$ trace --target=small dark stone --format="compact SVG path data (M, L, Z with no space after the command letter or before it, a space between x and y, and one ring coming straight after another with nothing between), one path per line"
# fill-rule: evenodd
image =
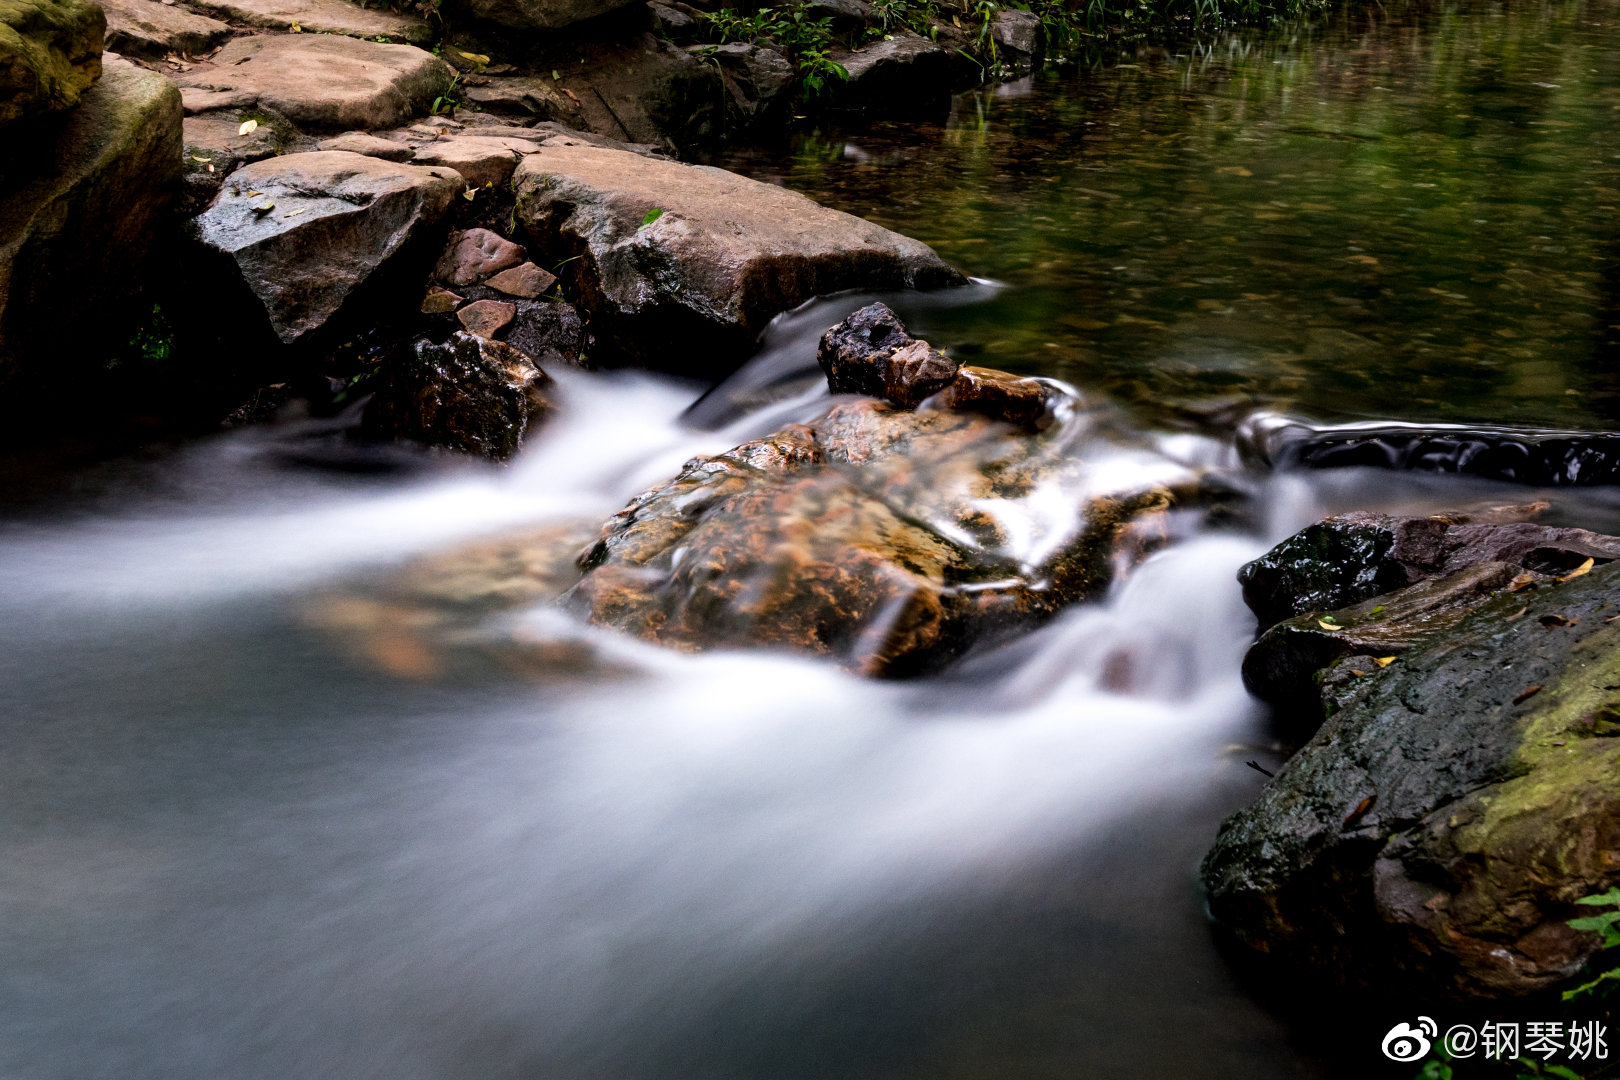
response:
M507 461L517 452L530 430L555 408L548 394L550 379L529 357L509 345L458 331L442 345L421 340L387 366L381 386L365 409L364 426L373 435L408 439L434 446L482 455L497 461Z
M879 302L858 310L823 335L817 357L832 393L855 393L884 399L904 408L914 408L925 399L949 386L957 375L959 365L925 342L911 337L893 311Z

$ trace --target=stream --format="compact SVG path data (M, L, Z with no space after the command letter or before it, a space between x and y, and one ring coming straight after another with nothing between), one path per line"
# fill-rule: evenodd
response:
M719 388L639 373L555 371L564 409L508 469L405 453L357 469L339 420L290 419L88 469L45 499L19 500L0 527L0 1075L8 1080L358 1078L401 1080L899 1080L1369 1076L1384 1025L1306 1032L1238 980L1204 921L1195 870L1222 817L1252 799L1280 759L1263 710L1244 693L1237 666L1255 627L1233 579L1239 565L1321 515L1355 508L1419 512L1546 497L1549 522L1620 532L1620 500L1609 486L1509 484L1439 456L1412 470L1267 468L1244 441L1289 424L1445 423L1509 440L1619 428L1620 164L1617 3L1516 3L1376 7L1069 66L958 98L948 122L819 128L719 161L918 237L978 277L972 288L888 298L912 329L966 361L1064 380L1098 411L1075 453L1120 490L1175 468L1221 477L1237 509L1187 521L1103 598L929 679L882 683L789 655L660 651L543 609L524 613L524 633L559 645L554 662L520 671L377 662L309 616L311 597L385 577L412 559L522 527L607 516L686 461L824 411L815 338L869 296L827 297L776 321L757 357ZM1067 520L1029 505L1028 521Z

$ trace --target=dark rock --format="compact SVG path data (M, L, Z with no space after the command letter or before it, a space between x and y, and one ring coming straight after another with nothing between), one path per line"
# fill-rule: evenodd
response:
M100 5L82 0L0 0L0 126L24 118L73 107L100 75L106 20Z
M466 83L460 92L463 100L488 112L538 118L553 121L571 122L576 126L582 122L580 106L564 94L557 81L545 76L515 76L489 77Z
M832 394L853 393L884 399L904 408L914 408L925 399L951 385L957 376L959 365L925 342L911 338L892 310L879 302L858 310L822 336L817 357Z
M685 6L654 2L647 5L653 31L676 41L688 39L700 29L699 23L690 10L682 10Z
M387 365L379 388L365 409L364 426L372 434L405 439L504 461L515 455L530 432L554 407L549 395L550 379L529 357L509 345L458 331L442 345L422 341Z
M1467 616L1382 669L1342 659L1322 680L1338 710L1249 807L1227 820L1202 869L1212 915L1226 932L1271 963L1308 976L1313 985L1363 994L1396 985L1424 995L1513 998L1569 985L1601 945L1598 935L1571 930L1566 920L1594 912L1573 901L1620 884L1620 738L1620 625L1605 620L1620 606L1620 567L1610 564L1565 582L1481 599ZM1595 545L1612 549L1620 538L1600 537ZM1488 574L1483 563L1464 573Z
M1620 557L1620 541L1578 529L1550 528L1527 521L1545 509L1545 504L1502 508L1483 513L1406 518L1359 512L1328 518L1299 532L1238 572L1246 603L1256 614L1263 629L1292 616L1333 610L1432 577L1448 574L1483 561L1505 562L1547 574L1565 573L1590 556L1602 562Z
M74 393L82 397L115 333L128 329L132 305L152 275L155 256L170 231L181 155L181 110L178 92L166 79L121 60L108 59L102 78L82 95L76 108L26 121L26 143L10 150L0 172L0 392L8 413L26 403L30 414L40 413L50 395L77 383ZM70 327L71 348L65 348L63 335Z
M550 145L524 159L516 171L517 217L536 250L558 260L565 287L591 313L593 334L616 356L694 373L726 370L748 353L771 318L811 297L841 290L943 286L965 281L924 245L849 215L824 208L801 195L717 169L659 160L594 147Z
M535 299L515 301L516 315L504 338L507 342L543 364L564 363L576 366L582 362L587 345L587 336L583 319L573 306L558 300Z
M493 300L480 300L468 305L457 312L457 318L468 332L482 338L495 338L516 316L516 305Z
M247 290L259 299L277 338L290 344L327 325L351 295L404 251L413 237L429 238L464 185L460 177L449 170L405 165L338 151L323 151L268 159L237 170L204 214L194 221L195 234L205 247L230 259Z
M781 51L756 44L734 42L716 46L691 46L693 52L713 58L720 67L731 103L728 112L737 122L747 125L779 112L788 107L789 99L784 93L792 84L794 76L793 68Z
M508 295L526 299L536 299L557 283L556 276L530 262L525 262L496 274L487 280L488 286Z
M717 67L667 41L645 34L630 42L605 42L579 47L579 63L572 63L556 88L570 92L572 111L564 115L547 117L599 135L636 144L653 144L672 151L717 139L723 132L725 89Z
M1045 30L1040 18L1032 12L1018 9L1001 9L991 20L991 39L995 45L996 59L1017 73L1025 73L1033 69L1044 56Z
M962 78L961 64L965 62L952 50L909 31L902 30L883 40L866 45L859 51L835 49L827 55L843 66L850 75L837 94L840 102L875 112L894 113L943 113L948 111L951 90Z
M259 35L235 39L222 48L208 65L201 65L175 78L181 86L220 94L216 108L241 109L251 104L273 110L308 130L371 130L396 126L414 114L426 112L433 100L449 87L454 72L432 54L410 45L385 44L330 34Z
M864 0L808 0L803 7L803 15L810 20L828 19L834 33L847 33L865 28L872 19L871 5Z
M435 276L453 286L471 285L482 281L494 274L523 262L525 251L523 247L509 241L488 229L475 228L453 234L435 270Z

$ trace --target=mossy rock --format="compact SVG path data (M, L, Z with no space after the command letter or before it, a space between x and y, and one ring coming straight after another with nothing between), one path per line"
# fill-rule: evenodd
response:
M1202 869L1212 915L1224 930L1255 952L1310 975L1318 985L1356 991L1396 987L1477 997L1514 998L1572 983L1601 944L1597 935L1569 929L1567 920L1592 913L1574 901L1620 884L1620 680L1620 619L1620 564L1484 599L1470 612L1384 667L1345 658L1326 675L1323 691L1339 709L1279 773L1256 802L1227 820Z
M73 107L101 74L101 57L107 21L100 6L83 0L0 0L0 126L30 116Z

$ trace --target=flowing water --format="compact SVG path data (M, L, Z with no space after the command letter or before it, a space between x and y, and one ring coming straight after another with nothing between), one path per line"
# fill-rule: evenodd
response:
M1547 495L1556 521L1620 529L1620 507L1607 487L1539 489L1429 471L1266 471L1241 451L1243 418L1461 422L1595 431L1609 422L1608 334L1620 80L1604 5L1520 5L1367 12L1139 55L961 99L948 125L815 133L745 166L917 235L993 285L895 301L914 330L982 363L1065 378L1105 417L1072 437L1090 476L1131 483L1189 468L1223 478L1240 509L1187 523L1110 591L1028 637L927 680L880 684L793 656L664 653L540 610L523 613L525 632L570 646L556 663L520 673L371 662L308 617L310 596L379 578L413 557L537 522L606 516L695 453L713 452L826 407L813 375L815 335L866 298L824 300L779 321L757 359L719 390L630 373L559 373L567 408L509 470L424 458L387 473L339 472L342 420L249 429L85 474L74 488L15 512L0 532L0 1073L17 1079L343 1077L606 1080L1361 1076L1383 1028L1305 1039L1230 975L1203 921L1194 869L1221 816L1254 796L1277 755L1236 670L1253 628L1232 578L1239 564L1320 514L1355 507L1415 510Z

